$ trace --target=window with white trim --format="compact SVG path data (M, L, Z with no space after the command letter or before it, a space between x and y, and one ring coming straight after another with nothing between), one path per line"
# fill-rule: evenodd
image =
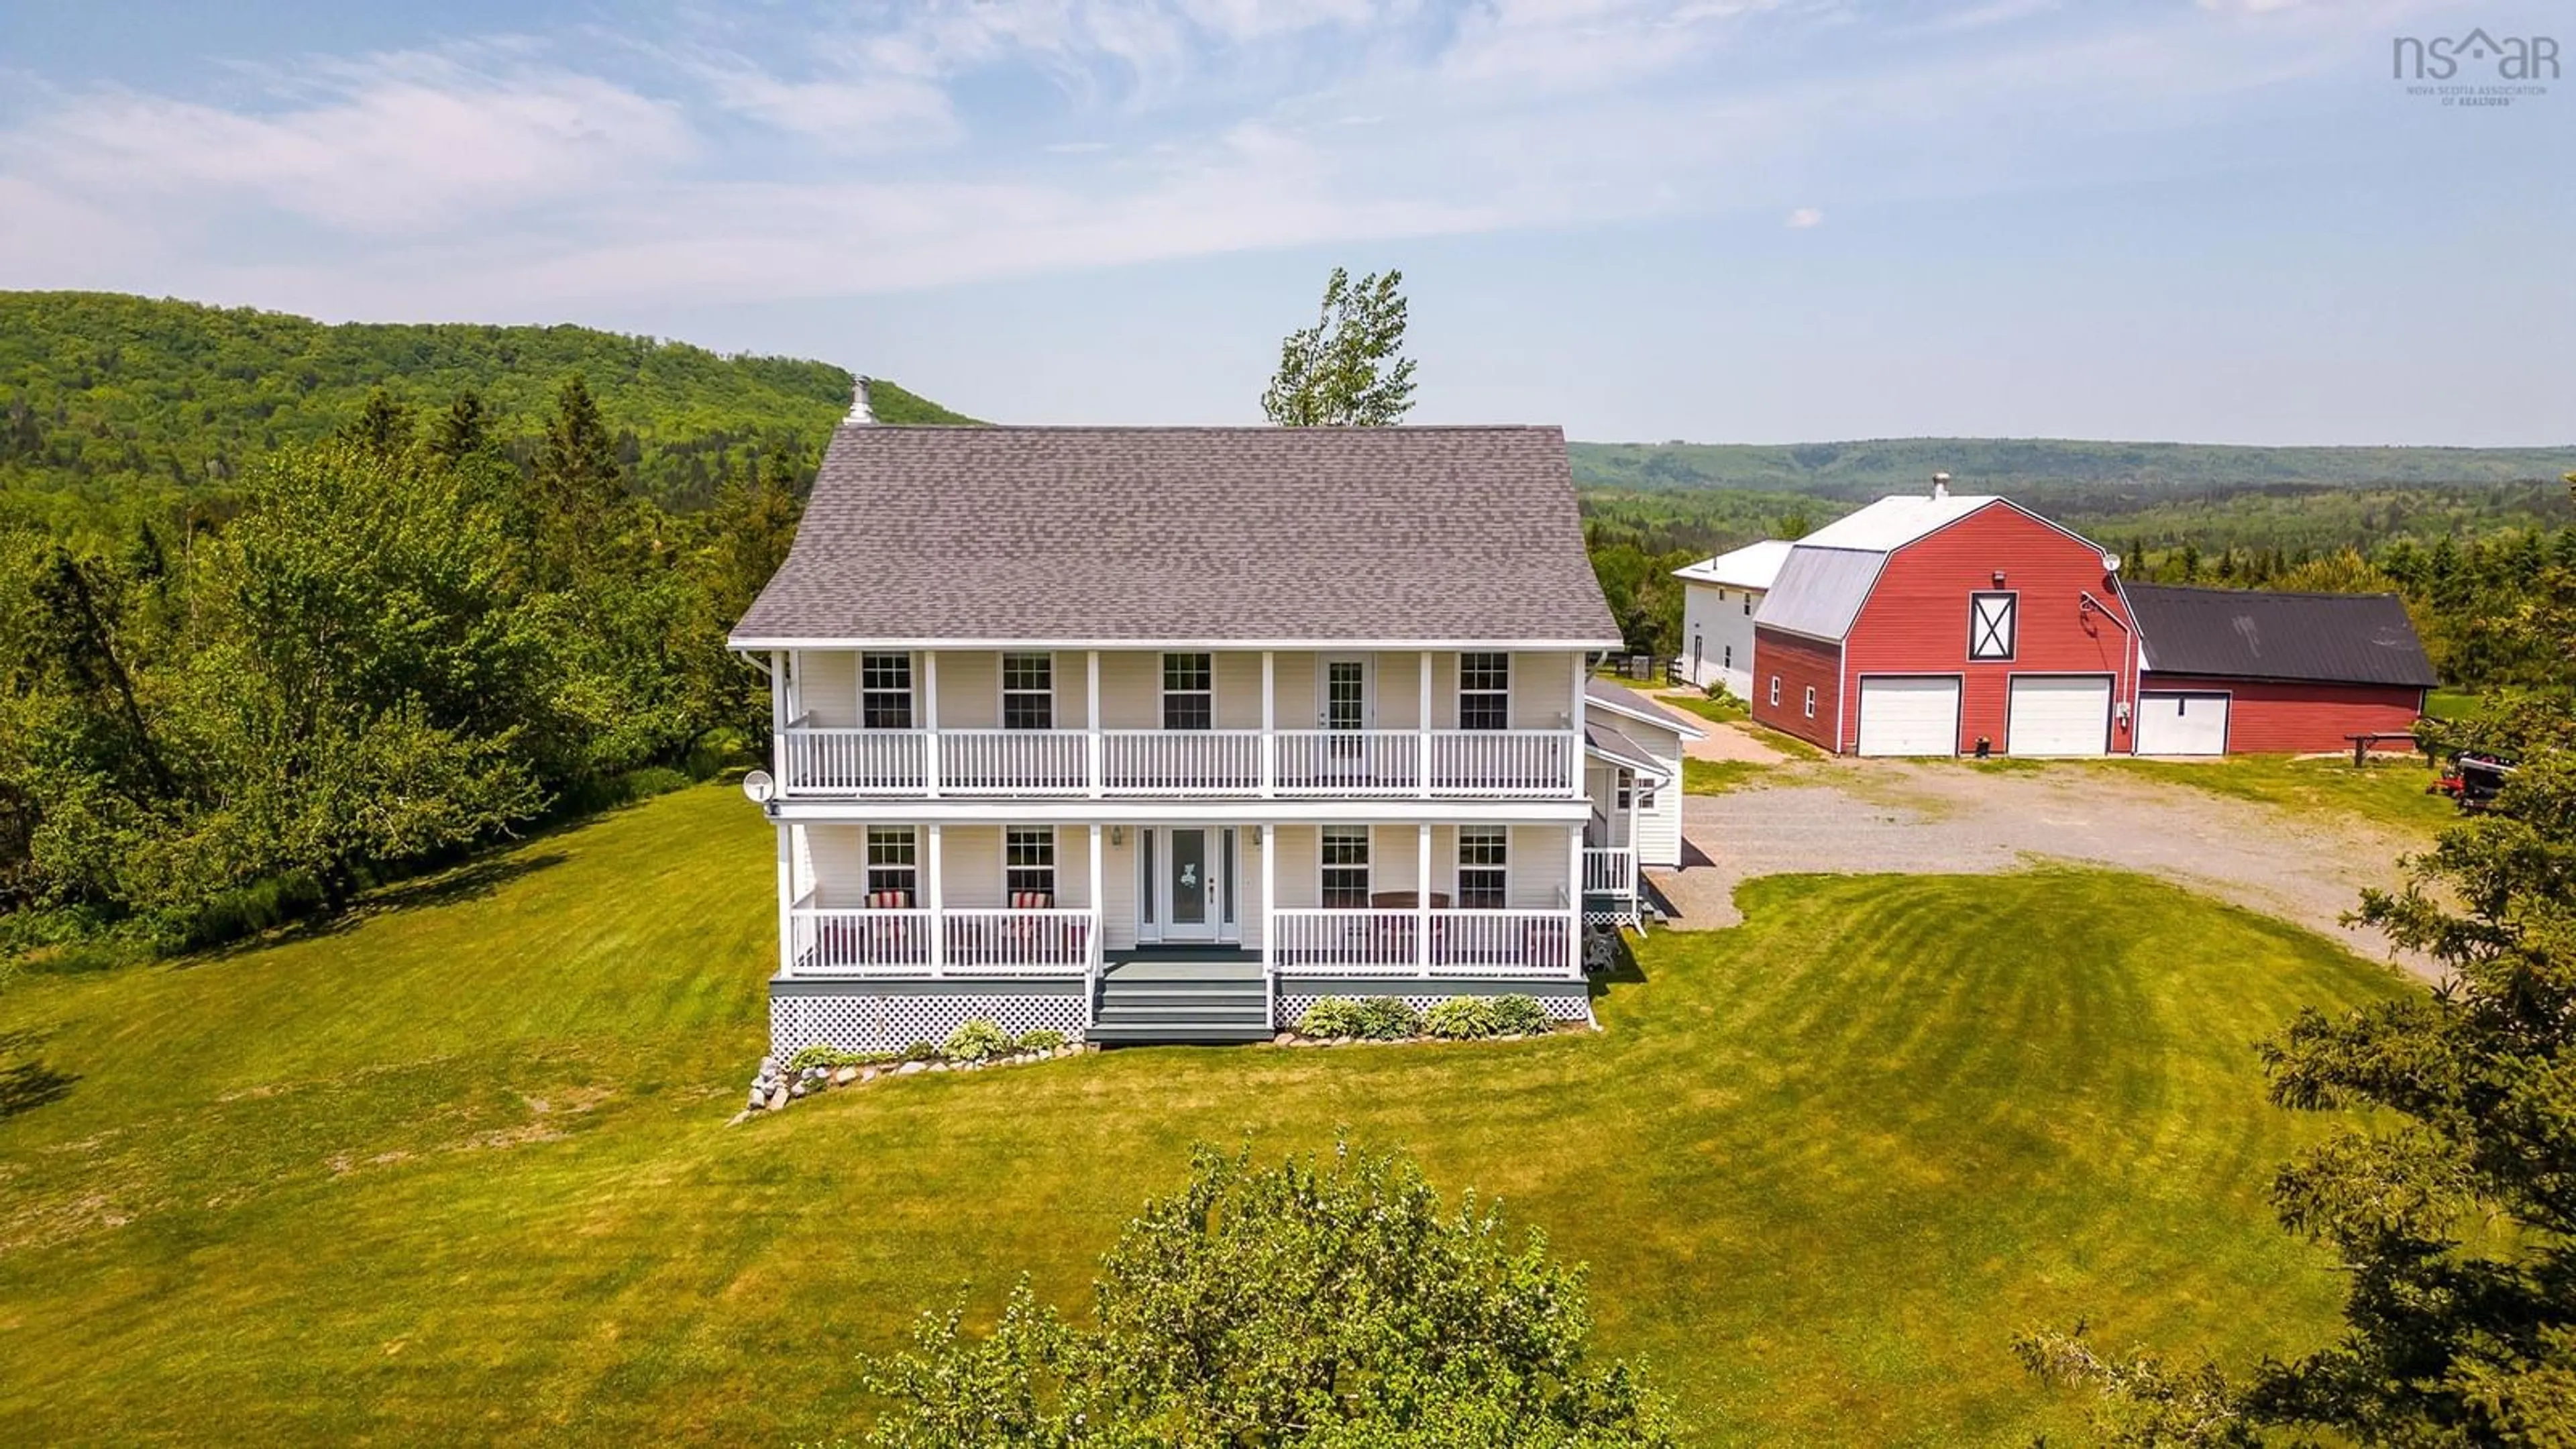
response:
M1020 908L1051 908L1056 902L1056 866L1055 833L1052 827L1010 827L1005 830L1005 882L1010 905Z
M1768 704L1775 708L1780 704L1782 684L1781 677L1775 674L1770 679L1768 694Z
M1811 719L1815 718L1817 711L1817 690L1812 686L1807 686L1804 691L1804 713L1806 718Z
M1722 655L1722 668L1732 669L1732 645L1723 646Z
M1209 730L1213 727L1212 656L1207 653L1168 653L1163 656L1163 728L1167 730Z
M906 730L913 728L912 657L906 652L868 652L861 655L861 698L863 727L873 729Z
M1370 904L1370 833L1367 827L1324 826L1320 832L1320 899L1325 908L1367 908Z
M1012 730L1046 730L1054 728L1052 669L1053 655L1045 652L1028 653L1005 653L1001 658L1001 727Z
M1972 660L2011 661L2015 656L2017 617L2017 594L2009 592L1981 592L1972 594L1968 657Z
M1743 614L1749 617L1754 611L1754 595L1748 591L1744 596L1742 608Z
M910 909L918 899L917 835L914 827L869 826L866 833L866 879L870 907Z
M1460 653L1459 662L1458 717L1461 730L1503 730L1510 726L1509 694L1510 654L1503 652Z
M1457 830L1457 905L1466 909L1503 909L1507 903L1508 827L1461 827Z

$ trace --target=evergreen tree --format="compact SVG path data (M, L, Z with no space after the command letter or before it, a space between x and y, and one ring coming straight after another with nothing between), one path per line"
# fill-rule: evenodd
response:
M482 450L487 445L488 421L481 396L471 387L459 392L437 424L430 445L433 455L452 463Z
M396 457L411 446L415 426L409 408L396 400L387 389L380 385L369 390L358 416L339 432L343 439L380 456Z

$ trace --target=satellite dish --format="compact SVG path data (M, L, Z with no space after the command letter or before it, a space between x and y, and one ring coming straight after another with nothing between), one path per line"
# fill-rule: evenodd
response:
M776 795L775 781L768 772L756 768L745 774L741 782L742 789L747 798L757 804L765 804Z
M2116 553L2107 552L2102 555L2102 561L2105 571L2115 573L2120 569L2122 562L2121 556Z

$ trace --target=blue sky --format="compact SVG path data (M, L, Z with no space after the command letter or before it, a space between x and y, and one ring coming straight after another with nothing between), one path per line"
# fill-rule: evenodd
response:
M1576 437L1761 441L1992 434L2293 443L2576 444L2576 77L2498 109L2445 106L2390 77L2397 36L2551 36L2576 61L2576 5L2387 0L1511 0L1456 6L1397 0L994 0L981 4L0 3L0 286L108 288L354 319L574 322L843 362L996 420L1251 422L1281 333L1307 319L1329 266L1406 271L1423 421L1557 421Z

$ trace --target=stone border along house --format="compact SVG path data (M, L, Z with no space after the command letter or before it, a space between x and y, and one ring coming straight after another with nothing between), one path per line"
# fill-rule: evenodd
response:
M771 985L773 1046L884 1049L940 1039L970 1017L1116 1043L1264 1038L1322 996L1529 994L1560 1020L1586 1020L1585 925L1638 919L1639 850L1663 856L1685 722L1624 691L1595 695L1587 660L1621 642L1586 555L1561 431L1549 427L1251 428L891 427L856 414L832 439L791 553L730 640L771 678L776 742L770 779L749 782L775 828L780 964Z
M1943 474L1929 494L1885 497L1786 546L1754 612L1750 702L1755 720L1837 753L1922 756L1975 753L2051 756L2337 751L2362 743L2399 748L2436 678L2399 600L2389 595L2310 595L2124 584L2116 555L2002 497L1951 495Z

